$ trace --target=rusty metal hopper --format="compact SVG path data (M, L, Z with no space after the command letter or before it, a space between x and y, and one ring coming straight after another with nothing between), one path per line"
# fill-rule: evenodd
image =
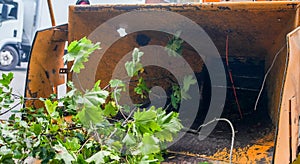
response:
M300 75L299 64L300 43L298 25L299 27L299 2L248 2L226 3L183 4L123 5L114 5L70 6L69 14L68 37L69 42L88 36L93 40L101 42L102 50L97 51L93 54L84 71L76 77L72 74L68 73L68 79L78 83L78 78L83 88L89 88L96 80L100 79L102 87L106 85L115 73L115 69L126 54L130 53L135 47L158 46L166 46L173 34L142 26L133 28L134 24L128 24L125 20L119 24L109 24L110 20L119 19L116 17L130 12L151 11L158 13L165 11L178 14L194 22L201 27L207 34L216 48L216 52L218 52L226 70L226 60L228 60L241 110L242 120L246 120L260 111L267 114L258 116L263 120L268 118L272 120L266 123L272 129L254 143L249 141L250 146L258 145L257 147L247 148L241 146L241 150L244 150L244 154L250 153L250 156L238 156L243 152L237 150L233 162L238 163L248 162L253 163L262 162L289 163L296 159L298 144L298 128L300 95L299 94L299 79ZM209 106L211 87L225 88L227 95L223 116L239 122L240 117L233 92L233 88L226 71L226 86L211 86L207 69L205 62L214 62L215 56L200 57L194 47L185 40L182 50L182 55L197 76L201 95L199 99L202 112L198 112L200 118ZM44 39L35 43L29 67L29 76L27 88L27 97L49 96L49 90L54 84L45 72L53 72L51 67L44 67L44 65L54 65L62 56L54 56L53 45L58 43L53 38L55 30L49 32L48 41ZM158 78L167 76L174 81L174 77L167 70L148 68L148 76ZM155 80L147 83L151 86L158 85L167 90L169 84L168 81ZM173 26L171 18L165 16L157 19L164 25ZM228 151L226 156L211 155L212 159L228 161ZM264 82L266 82L256 109L254 110L256 101ZM185 27L184 21L181 28L193 31L193 27ZM52 46L51 51L41 48L47 45ZM33 61L39 61L40 68L35 67ZM34 87L39 87L34 92L39 93L35 95L31 93ZM176 63L174 67L180 68L185 66ZM45 77L46 81L40 79L40 73ZM108 31L99 31L99 26ZM185 75L179 68L178 74ZM126 33L121 33L116 30L125 30ZM133 96L133 101L141 101ZM236 134L248 135L246 133L240 132ZM219 148L220 151L214 153L220 153L223 148ZM56 73L57 69L62 65L55 67ZM202 152L193 152L201 155ZM135 20L128 20L129 23ZM228 52L228 58L225 57ZM140 28L143 30L135 30Z

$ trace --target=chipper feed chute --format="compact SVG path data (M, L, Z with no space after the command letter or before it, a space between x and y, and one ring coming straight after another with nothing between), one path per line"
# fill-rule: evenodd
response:
M160 48L168 45L176 32L184 41L181 45L180 54L187 64L173 62L166 68L177 68L172 72L160 65L156 66L150 64L144 69L146 82L149 87L160 86L168 96L171 81L177 81L176 77L186 76L185 67L190 67L198 80L199 106L195 121L186 128L196 129L206 121L204 116L209 115L209 107L215 105L211 98L214 90L225 90L225 103L214 112L221 110L222 116L231 120L236 128L236 140L233 153L233 162L240 163L247 162L251 163L262 162L289 163L296 159L298 146L298 127L300 94L299 96L300 58L300 40L298 27L299 23L299 2L243 2L225 3L138 5L110 5L70 6L68 32L68 41L78 40L86 36L94 41L101 42L101 50L96 51L85 65L86 69L76 76L72 73L68 73L68 80L72 80L76 84L80 84L83 89L89 89L95 81L101 80L101 87L106 86L111 78L122 77L125 69L121 69L131 51L136 47L147 50L145 58L160 63L168 58L156 56ZM35 48L39 43L43 47L51 46L51 50L58 48L62 51L61 46L56 47L51 44L57 44L54 36L55 30L48 33L52 41L36 42L33 49L29 69L29 74L26 91L27 97L48 97L56 80L51 80L52 72L58 79L58 68L42 67L46 65L56 65L55 61L62 60L61 55L57 58L42 48ZM187 134L179 141L186 144L173 144L169 149L173 151L189 152L204 157L210 157L211 159L229 161L229 150L231 144L216 146L219 142L210 142L205 148L205 142L193 140L193 136ZM193 41L186 40L185 34L193 31L200 26L211 40L200 41L201 47L212 43L216 46L202 52L207 54L211 52L220 54L204 55L199 55ZM211 134L216 141L224 139L224 143L230 143L230 129L218 124ZM212 65L220 59L224 71L212 72L208 65ZM128 101L138 103L142 101L134 95L133 88L129 87ZM153 19L147 16L147 12L161 15L156 22L146 22ZM148 23L167 28L176 29L170 33L166 29L152 28L147 28ZM212 83L214 77L225 80L224 85ZM125 16L141 12L140 19ZM173 18L185 18L178 24L173 24ZM189 112L189 109L180 109L180 114L184 115ZM197 26L189 26L189 21L194 22ZM40 69L34 66L35 61L39 63ZM33 91L36 86L43 86L37 90ZM229 137L221 138L215 137L225 135ZM144 22L138 26L141 18ZM133 78L132 83L136 82Z

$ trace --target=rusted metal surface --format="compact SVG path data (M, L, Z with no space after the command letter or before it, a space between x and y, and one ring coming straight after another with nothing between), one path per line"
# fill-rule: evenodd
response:
M203 4L179 5L169 4L161 5L140 5L136 6L132 5L126 5L122 6L118 5L110 5L102 6L98 5L90 6L70 6L70 12L69 29L70 33L69 37L69 41L76 40L88 35L107 20L126 12L133 11L155 10L160 11L173 11L189 18L197 23L206 31L213 41L221 54L221 55L225 55L225 42L226 36L229 30L229 37L232 38L230 44L229 42L231 56L252 57L264 60L269 48L273 45L277 38L276 34L280 33L295 18L296 2L275 2L271 3L261 2L257 3L249 2L243 3L225 3ZM123 55L127 53L133 46L137 46L137 42L129 37L125 42L125 44L119 44L109 50ZM98 37L98 41L102 42L102 49L108 49L107 45L101 41L111 39L112 37L119 34L114 33L114 34ZM127 47L129 48L115 50L119 47ZM108 77L105 74L102 79ZM96 53L103 53L103 51L99 51ZM110 53L105 52L104 56ZM121 56L116 55L116 59Z
M37 98L37 99L41 97L46 98L50 96L54 92L53 88L54 88L61 84L64 84L65 80L64 75L59 75L59 70L64 67L64 64L62 58L64 54L65 43L67 39L67 25L63 25L36 32L34 44L31 51L30 60L28 65L28 69L26 83L26 87L25 94L27 98ZM38 100L26 100L26 106L33 106L37 108L43 107L43 103Z
M298 137L299 135L299 120L300 108L299 104L300 100L300 69L299 65L300 61L300 45L299 47L300 39L300 28L297 28L287 36L288 40L288 56L287 67L284 80L285 81L281 99L280 103L281 103L279 115L278 131L276 145L275 154L274 159L275 163L290 163L294 161L297 157L297 151L299 143Z

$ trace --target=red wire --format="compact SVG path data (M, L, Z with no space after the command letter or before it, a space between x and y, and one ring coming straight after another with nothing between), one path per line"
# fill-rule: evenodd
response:
M229 66L228 51L229 47L228 49L229 45L228 46L229 42L229 37L227 34L226 43L226 63L228 71L228 72L232 86L234 95L235 96L235 100L238 108L239 113L241 118L243 118L242 112L240 106L237 95L235 85L234 87L234 82L232 77L232 73Z

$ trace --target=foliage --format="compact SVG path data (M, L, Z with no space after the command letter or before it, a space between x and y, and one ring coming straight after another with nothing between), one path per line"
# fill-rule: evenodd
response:
M150 91L150 90L147 86L143 78L141 76L138 81L138 83L136 87L134 89L135 93L136 93L142 97L140 98L144 98L147 96L144 94L148 94Z
M136 48L133 50L132 57L132 61L128 61L125 63L125 67L128 75L130 77L136 76L140 69L141 70L143 67L141 63L140 64L140 59L143 55L145 53L138 51L140 50Z
M197 82L193 77L192 75L188 75L184 76L182 89L181 90L179 85L174 85L172 86L172 90L173 94L171 96L171 105L176 109L178 109L178 105L179 105L182 99L185 100L191 99L191 97L188 93L190 86L196 84Z
M173 37L173 38L169 40L168 44L166 45L165 49L167 52L169 56L177 57L182 55L182 49L183 51L182 44L184 41L181 39L180 38L181 31L177 31Z
M172 142L174 137L180 130L182 126L178 117L178 113L172 112L167 113L163 108L150 107L149 109L143 109L136 107L130 108L126 105L122 106L118 103L121 95L120 93L125 90L125 83L119 79L110 80L109 87L101 88L98 80L92 89L81 92L70 81L68 84L70 90L62 99L52 98L43 98L45 108L38 109L30 108L21 109L22 119L12 115L7 121L3 121L0 125L0 163L24 163L29 156L41 160L41 163L64 163L68 164L105 163L160 163L163 159L163 150L167 142ZM64 58L65 61L74 61L71 70L77 73L84 68L83 63L87 61L89 56L94 50L99 49L99 44L94 44L86 38L72 42L68 48L68 53ZM13 74L3 75L0 81L0 101L1 110L4 108L9 108L13 101L12 96L11 89L9 85L13 77ZM135 48L132 55L132 61L127 62L125 65L127 72L130 77L138 76L142 71L143 67L139 60L144 54ZM182 97L189 98L187 92L188 88L196 82L188 75L183 82L183 92L179 92L174 96L178 99ZM144 80L145 79L139 78L139 83L134 91L142 96L149 91ZM71 119L65 117L66 113ZM180 91L179 86L175 91ZM63 107L58 105L63 103Z
M0 80L0 112L2 109L6 109L10 108L10 107L14 100L12 93L12 88L9 87L9 85L11 82L13 78L13 73L9 73L6 75L7 74L2 74L2 78Z
M100 43L93 44L90 40L85 37L77 41L73 41L68 47L68 53L64 56L64 60L65 62L70 61L74 61L74 62L71 68L71 71L74 71L75 73L79 73L81 68L82 70L84 67L83 63L88 61L88 58L91 53L100 48Z

